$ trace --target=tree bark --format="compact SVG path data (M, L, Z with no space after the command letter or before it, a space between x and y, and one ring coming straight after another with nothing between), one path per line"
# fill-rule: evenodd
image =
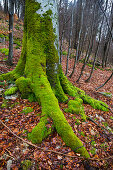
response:
M9 32L10 30L9 37L9 49L8 62L9 65L12 65L13 61L12 63L13 53L13 29L14 15L14 0L12 0L11 2L10 0L9 6L10 4L9 11Z

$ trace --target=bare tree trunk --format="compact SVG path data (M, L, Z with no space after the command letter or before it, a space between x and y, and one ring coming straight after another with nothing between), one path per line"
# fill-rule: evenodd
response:
M72 9L71 20L71 24L69 38L69 44L68 49L67 60L66 67L66 71L65 75L67 75L68 71L68 63L69 61L70 51L72 43L71 40L72 42L72 36L73 24L73 20L74 10L75 4L75 0L74 1L74 3Z
M108 54L109 52L111 40L110 42L109 40L106 53L105 58L105 67L107 67Z
M80 29L79 34L77 46L75 59L72 73L68 76L71 78L74 73L76 65L77 62L79 58L78 53L79 55L79 51L80 39L82 31L83 22L83 18L84 10L83 4L82 4L82 8L81 21ZM81 3L84 3L82 1L81 1Z
M99 46L100 45L101 33L103 22L102 20L102 22L99 33L99 38L97 46L95 53L93 64L90 74L89 78L86 80L84 81L87 82L91 79L93 71L94 71L94 69L97 57Z
M105 83L104 83L100 86L95 89L96 91L101 88L112 78L113 74L113 71L108 79L107 79Z
M8 0L4 0L4 11L7 15L8 11Z
M8 60L8 64L11 65L13 64L12 60L13 56L13 29L14 15L14 0L10 0L10 4L8 5L10 5L9 10L9 32L10 30L9 37L9 51Z
M64 34L65 30L64 32L64 27L63 25L63 30L61 35L61 39L60 50L60 65L62 62L62 49L64 38Z

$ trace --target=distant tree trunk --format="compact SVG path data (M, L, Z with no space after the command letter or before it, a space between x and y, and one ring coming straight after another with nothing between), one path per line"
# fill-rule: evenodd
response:
M102 21L99 33L99 38L96 49L93 63L92 68L90 74L90 75L87 80L84 81L86 82L90 81L91 78L94 70L96 61L99 48L101 36L102 27L103 23L103 21Z
M72 8L71 21L71 25L70 23L71 26L70 27L69 40L68 52L67 57L66 67L66 71L65 75L67 75L68 71L68 66L70 53L72 42L72 38L73 24L73 18L74 12L75 0L74 1L74 3Z
M108 54L110 49L111 38L108 43L106 52L105 57L105 67L107 67Z
M8 11L8 0L4 0L4 11L7 15Z
M74 48L77 49L78 42L80 29L81 27L81 23L82 9L82 0L78 0L77 2L76 0L76 6L77 4L76 9L76 17L75 20L76 18L75 22L76 26L75 32L74 43Z
M74 64L72 72L69 76L71 78L74 73L77 61L79 60L79 53L80 39L82 31L83 21L84 8L82 2L83 4L82 0L81 1L81 5L82 5L81 9L82 11L81 16L80 27L78 39L77 45L76 54L74 62Z
M108 79L107 79L105 83L104 83L100 86L95 89L96 91L101 88L112 78L113 74L113 71Z
M63 26L63 30L61 36L60 51L60 65L62 62L62 49L64 38L64 24Z
M13 64L12 60L13 56L13 29L14 15L14 0L11 0L9 6L10 4L9 11L9 32L10 30L9 37L9 51L8 60L8 64L11 65Z

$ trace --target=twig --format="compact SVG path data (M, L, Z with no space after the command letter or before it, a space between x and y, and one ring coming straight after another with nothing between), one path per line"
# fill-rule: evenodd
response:
M7 149L5 149L9 154L12 158L13 157L12 153ZM15 159L15 158L14 157L14 159Z
M105 129L107 132L107 129L106 129L101 126L90 117L87 117L87 119L91 121L95 124L100 128L104 131L103 132L107 137L108 140L111 141L107 134L106 134Z
M75 158L78 156L74 156L68 155L64 153L51 150L47 149L45 149L36 145L31 143L32 142L29 142L18 136L6 125L1 121L3 120L0 120L1 124L7 128L10 132L11 133L16 137L25 143L27 143L29 145L44 151L47 152L51 152L59 155L63 155L67 157ZM107 160L111 158L113 158L113 156L108 156L110 157L106 157L102 159L98 158L87 158L90 160L99 160L97 161L102 160ZM84 159L85 161L85 158L83 157L79 157L80 159Z

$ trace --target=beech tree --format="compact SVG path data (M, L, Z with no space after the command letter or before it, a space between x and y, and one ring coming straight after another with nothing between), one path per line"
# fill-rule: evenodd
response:
M57 16L58 14L57 10L58 0L26 0L25 12L24 25L23 46L21 55L16 68L12 71L5 74L0 75L0 80L15 80L15 86L10 88L5 91L5 95L9 95L14 93L18 90L20 91L22 98L27 98L31 101L38 101L42 108L42 115L40 121L37 125L27 137L34 143L41 143L43 139L49 135L54 127L65 143L68 146L75 152L79 153L86 158L88 158L89 154L78 137L74 133L71 127L67 121L63 113L60 109L58 102L68 102L68 108L67 111L75 113L76 112L81 114L82 118L86 119L87 117L83 110L82 102L89 104L96 109L100 109L106 111L108 106L104 103L100 101L93 99L80 89L72 85L68 80L64 74L62 70L61 65L59 62L58 47L58 20ZM68 95L75 97L76 99L68 101ZM53 122L53 126L47 126L51 120Z
M14 16L14 0L10 1L9 2L9 32L10 30L9 37L9 49L8 62L9 65L12 65L13 61L12 63L13 53L13 30Z

